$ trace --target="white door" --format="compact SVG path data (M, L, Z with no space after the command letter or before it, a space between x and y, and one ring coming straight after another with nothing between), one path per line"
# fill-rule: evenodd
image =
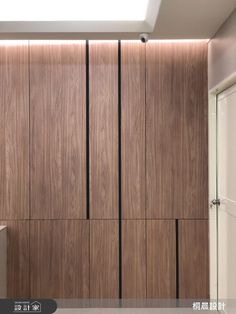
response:
M216 177L217 183L216 190L217 198L220 202L220 206L217 206L218 220L218 295L219 299L236 299L236 84L234 86L221 93L217 96L216 113L217 119L217 173Z

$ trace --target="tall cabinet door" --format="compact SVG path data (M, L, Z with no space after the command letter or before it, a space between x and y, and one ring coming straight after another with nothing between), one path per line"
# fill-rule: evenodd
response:
M182 174L183 194L182 199L183 205L178 213L178 218L193 219L208 219L208 92L207 69L207 42L186 43L184 52L185 60L183 67L184 73L182 84L183 86L182 132L182 136L183 166Z
M38 219L69 219L86 218L86 98L85 41L73 42L39 42L30 42L30 113L31 129L30 144L31 160L30 164L31 178L31 218Z
M114 219L118 218L118 42L103 42L91 41L89 44L89 143L89 163L90 175L89 179L90 183L90 217L93 219Z
M0 44L0 77L1 81L0 98L0 219L27 219L29 216L29 135L29 96L28 43L23 41L12 41L11 44Z
M147 218L154 219L204 219L208 217L207 172L208 159L207 154L207 46L206 42L188 43L150 42L146 47L147 76L146 85L146 152Z
M181 135L182 99L182 91L179 85L183 73L182 69L184 60L181 45L176 47L171 43L165 43L151 42L146 45L146 69L147 73L146 90L147 107L146 114L146 182L147 218L152 219L171 219L175 218L175 213L179 211L182 205L182 164Z
M142 43L122 41L121 44L121 146L121 155L122 167L121 171L122 189L122 219L146 219L145 188L145 130L145 85L145 47Z

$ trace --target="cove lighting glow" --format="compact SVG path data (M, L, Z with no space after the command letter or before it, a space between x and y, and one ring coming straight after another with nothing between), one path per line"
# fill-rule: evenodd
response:
M1 2L0 17L0 21L145 21L149 0L36 0L6 0Z

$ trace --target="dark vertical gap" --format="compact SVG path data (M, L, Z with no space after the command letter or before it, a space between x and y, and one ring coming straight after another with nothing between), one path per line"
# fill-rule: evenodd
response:
M147 56L147 46L145 42L145 52L144 56L145 60L144 59L145 73L145 82L144 86L145 90L145 228L146 246L146 300L148 297L148 261L147 240L148 242L147 235L147 189L146 185L147 179L147 170L146 172L147 166L146 158L147 152L147 148L146 141L147 143L146 128L146 115L147 97Z
M175 220L176 228L176 299L179 299L179 231L178 227L179 227L178 219Z
M90 216L90 177L89 179L90 171L90 164L89 159L90 161L90 155L89 157L90 152L89 145L90 145L89 140L89 102L90 104L89 97L89 42L90 41L86 40L86 48L85 46L86 52L86 218L88 221L89 227L88 225L89 233L89 237L88 241L89 241L88 245L89 253L88 261L89 265L89 280L88 284L89 294L89 299L90 297L90 254L91 256L90 247L90 236L91 232L90 227L90 220L89 222Z
M91 253L91 224L90 220L87 220L88 226L88 253L89 251L88 256L88 269L89 267L88 276L88 297L90 300L90 295L91 295L90 291L91 289L90 285L91 275L90 276L91 268L91 257L90 259Z
M28 211L29 209L28 218L28 233L29 231L28 240L29 260L29 275L28 273L29 279L29 298L31 298L31 269L30 250L30 228L31 210L31 136L30 109L30 66L30 42L28 39L28 75L29 93L29 105L28 103L29 109L29 126L28 124L29 132L29 152L28 150L29 166L28 170L29 172L29 179L28 177L29 183L29 201L28 199L29 204L28 207L29 205Z
M90 153L89 148L89 42L90 41L86 40L86 166L86 185L87 197L86 199L87 203L86 210L87 208L86 214L86 218L89 219L90 219L90 188L89 175L90 171L89 154Z
M121 187L122 182L121 173L122 173L121 168L121 42L119 39L118 44L118 155L119 153L118 159L118 163L119 183L119 189L118 193L119 197L119 299L122 299L122 185Z

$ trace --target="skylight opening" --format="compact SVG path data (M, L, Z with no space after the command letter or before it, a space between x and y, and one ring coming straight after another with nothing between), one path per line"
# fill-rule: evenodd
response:
M1 2L0 21L144 21L146 17L149 1L150 0L36 0L9 0Z

